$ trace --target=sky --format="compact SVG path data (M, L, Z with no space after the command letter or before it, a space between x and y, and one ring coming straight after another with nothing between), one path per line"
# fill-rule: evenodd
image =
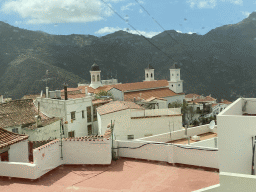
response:
M202 35L217 27L225 25L237 23L249 16L249 14L256 10L256 0L0 0L0 20L16 27L36 31L42 31L50 34L59 35L81 34L86 35L103 36L116 31L123 30L135 34L143 35L150 38L166 30L176 30L177 32L190 34L195 33Z

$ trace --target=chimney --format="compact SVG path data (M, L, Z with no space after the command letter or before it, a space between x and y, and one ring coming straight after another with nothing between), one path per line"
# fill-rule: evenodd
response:
M2 94L0 97L0 103L4 103L4 99Z
M38 115L35 116L36 122L36 127L39 128L37 127L42 126L41 117Z
M88 96L88 90L86 86L85 89L85 95Z
M221 99L221 102L224 102L224 99Z
M65 100L68 100L67 90L67 86L68 86L65 82L64 84L64 88Z
M49 87L46 87L46 98L49 98L49 94L48 96L49 92Z

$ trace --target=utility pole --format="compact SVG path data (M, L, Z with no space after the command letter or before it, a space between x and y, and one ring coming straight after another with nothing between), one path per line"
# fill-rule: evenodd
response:
M63 161L63 156L62 145L63 147L62 142L62 131L63 119L61 119L60 122L60 132L61 146L60 144L61 148L61 158Z

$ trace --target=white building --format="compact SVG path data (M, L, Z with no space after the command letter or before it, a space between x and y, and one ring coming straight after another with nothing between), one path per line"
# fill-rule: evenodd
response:
M40 111L42 112L49 117L58 117L63 119L63 122L66 122L63 127L64 137L81 137L90 135L95 134L97 134L96 129L94 131L93 126L93 116L92 101L92 97L87 95L88 96L84 95L84 97L75 99L69 99L65 100L49 98L37 98L36 100L36 104L40 102Z
M99 134L104 133L107 129L107 127L111 122L114 123L114 139L119 140L135 139L139 138L158 134L182 129L182 116L180 108L172 109L163 109L145 110L138 105L132 102L124 101L114 101L97 108Z
M2 128L0 128L0 165L2 161L3 162L20 162L27 163L29 162L28 155L28 137L30 137L26 135L22 135L8 131Z
M122 101L147 100L153 97L163 99L165 99L167 104L166 107L170 103L177 101L182 103L185 96L183 92L183 82L180 78L180 70L175 63L170 69L170 81L164 80L155 80L154 72L154 68L149 65L145 70L145 79L143 82L129 83L122 84L118 83L117 79L105 80L101 80L101 71L98 65L94 63L92 66L90 71L91 75L91 85L81 84L76 88L69 88L70 91L75 95L75 94L80 97L83 97L84 90L87 88L88 94L92 95L100 92L101 91L105 91L110 93L113 95L114 99ZM159 105L163 106L162 101L159 101Z
M253 164L253 159L255 163L255 154L253 158L253 142L255 139L256 134L255 130L256 118L256 98L239 98L225 109L217 116L218 124L218 137L219 159L220 183L221 184L200 190L197 191L209 191L214 192L225 191L255 191L256 183L256 178L255 174L256 173L252 174Z

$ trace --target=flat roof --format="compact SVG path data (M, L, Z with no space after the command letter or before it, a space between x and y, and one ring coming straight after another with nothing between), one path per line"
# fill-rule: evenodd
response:
M217 137L217 133L208 132L206 133L201 134L197 135L200 136L200 140L199 141L206 140L212 138ZM180 139L166 142L167 143L182 144L188 144L188 141L185 137L184 139ZM198 141L195 141L194 141L190 139L190 143L194 143Z
M167 192L171 191L180 192L189 192L214 185L219 184L219 172L205 171L199 169L195 169L183 167L177 167L164 162L159 162L142 160L138 160L125 158L122 158L116 161L113 161L111 165L68 165L60 166L44 175L40 178L34 181L26 179L11 178L5 177L0 177L0 191L17 191L21 192L36 191L44 192L53 191L73 191L82 192L86 191L95 192L147 192Z

